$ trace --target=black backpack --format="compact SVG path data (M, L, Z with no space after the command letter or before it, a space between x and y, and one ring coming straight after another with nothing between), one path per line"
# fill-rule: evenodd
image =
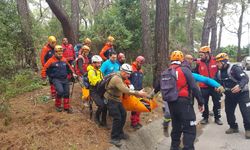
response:
M97 84L96 89L98 95L102 97L103 97L105 92L106 92L107 88L106 90L108 84L112 78L115 74L116 73L111 73L113 74L110 74L106 76Z

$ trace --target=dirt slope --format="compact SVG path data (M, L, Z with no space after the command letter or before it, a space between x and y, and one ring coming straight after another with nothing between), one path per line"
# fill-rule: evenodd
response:
M4 125L4 120L1 118L0 131L0 149L52 149L56 150L71 149L98 150L105 150L112 145L108 144L110 131L99 127L89 117L89 112L88 108L82 109L82 102L80 99L80 94L81 90L79 85L76 85L74 90L73 97L71 104L74 110L74 114L68 114L64 112L59 113L54 110L54 103L51 99L47 102L42 100L43 95L49 95L49 89L48 87L21 95L10 100L11 106L11 120L9 125ZM143 113L141 117L144 125L157 118L161 117L161 109L157 108L153 113ZM130 128L129 116L128 114L125 130L130 133L134 132L134 130ZM111 119L108 117L108 123L111 128Z

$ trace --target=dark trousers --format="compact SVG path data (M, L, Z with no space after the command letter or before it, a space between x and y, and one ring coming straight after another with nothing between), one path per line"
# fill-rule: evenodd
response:
M62 98L62 97L65 98L69 98L69 83L68 79L58 79L54 78L53 80L52 78L52 82L55 87L57 95L57 97Z
M169 105L172 121L172 128L171 137L172 141L171 142L171 146L172 150L179 150L180 143L180 139L183 132L183 143L184 147L183 150L194 150L194 141L196 137L196 118L192 103L191 104L191 100L187 98L178 98L178 100L174 102L170 102L168 103Z
M107 110L107 106L104 102L104 98L100 97L97 93L95 89L90 89L90 95L93 100L97 106L98 107L95 115L96 119L101 123L103 124L101 125L105 125L107 124L106 122Z
M117 102L112 100L108 100L108 105L107 103L108 110L110 114L110 115L113 119L111 135L111 139L119 139L122 134L124 134L123 129L124 126L126 121L126 115L127 117L126 111L123 106L121 102Z
M206 119L209 118L209 108L208 104L209 100L209 96L212 96L213 106L213 110L215 119L217 119L221 118L221 109L220 94L219 95L216 91L215 92L213 88L201 88L201 92L205 102L204 105L205 109L202 115L202 117Z
M225 95L226 95L225 100L225 109L228 125L229 123L230 128L238 129L238 125L236 122L235 113L235 109L238 103L240 108L241 114L243 118L243 122L244 124L245 130L250 130L250 106L249 91L245 91L237 94L233 94L230 92L226 92Z

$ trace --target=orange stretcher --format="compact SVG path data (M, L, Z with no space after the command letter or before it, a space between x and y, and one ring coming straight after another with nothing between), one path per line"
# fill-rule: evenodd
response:
M139 98L135 96L131 95L124 95L122 98L122 103L124 107L127 111L131 111L144 112L150 112L154 109L158 107L158 105L155 99L150 100L150 99L143 98Z

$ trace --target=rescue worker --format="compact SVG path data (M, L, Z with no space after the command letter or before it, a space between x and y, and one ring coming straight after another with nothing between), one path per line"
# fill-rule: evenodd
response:
M109 59L103 63L100 69L102 72L104 76L108 75L112 73L118 72L120 67L116 61L117 61L117 56L116 52L111 52L110 55Z
M84 45L81 49L77 59L76 60L76 74L81 78L80 80L81 82L83 74L87 72L87 68L89 64L89 60L88 57L87 57L90 51L90 48L88 46Z
M172 138L171 145L171 150L179 150L180 143L180 139L183 132L183 143L184 147L183 150L194 150L194 142L196 135L196 116L193 107L191 99L188 91L192 91L194 95L198 102L198 107L200 112L204 111L204 102L201 93L194 80L191 70L187 67L182 67L181 64L183 62L184 58L183 53L180 51L175 51L173 52L172 52L170 57L171 63L170 67L172 67L176 69L177 85L178 92L178 96L177 100L171 102L167 102L166 105L165 111L169 112L167 111L168 107L166 106L169 106L170 111L171 119L168 116L168 123L172 118L172 125L171 140ZM156 83L154 87L154 91L152 92L156 93L161 90L161 88L160 81L156 82Z
M102 58L98 55L94 55L91 60L92 61L91 65L89 65L87 69L88 71L88 77L90 85L90 95L98 107L96 112L95 115L95 122L99 125L103 127L107 127L106 117L107 115L107 107L104 103L103 97L101 97L98 93L97 95L96 87L97 85L103 78L102 72L100 71L101 61L102 63Z
M67 59L66 60L70 63L68 64L72 65L74 60L75 60L75 54L72 44L69 44L68 40L67 38L63 38L62 43L63 53L63 57Z
M40 55L40 59L42 66L43 68L45 64L52 56L53 56L55 52L54 53L54 48L56 44L57 40L56 40L55 36L49 36L48 38L48 42L43 48ZM50 78L49 79L50 87L51 97L53 100L56 96L56 92L55 87L52 82Z
M45 64L41 72L41 75L44 81L46 78L46 71L50 72L47 74L51 80L56 89L56 94L57 92L55 103L56 111L61 112L62 110L61 104L61 100L63 97L64 107L63 105L64 111L65 111L69 113L73 113L69 103L69 82L67 78L67 75L70 73L74 73L73 69L71 66L63 56L62 58L63 53L63 49L61 45L56 45L55 48L55 55L52 56Z
M204 107L205 105L205 110L202 115L203 119L201 120L201 124L206 124L208 123L209 113L209 109L208 104L209 100L209 96L212 96L213 106L214 104L213 109L215 121L216 124L221 125L223 124L221 120L220 121L221 115L221 109L220 94L217 93L214 89L214 88L203 83L199 83L200 88L205 102ZM206 46L204 46L199 49L200 60L197 61L197 66L196 64L195 72L201 75L214 79L218 69L217 68L215 58L211 55L211 51L210 47Z
M110 143L114 144L115 146L119 147L123 144L119 141L122 139L128 139L128 135L124 133L123 128L125 124L126 120L126 111L123 106L121 102L121 98L123 93L125 94L129 94L142 97L146 97L147 93L142 90L138 91L129 89L125 83L123 81L128 79L131 73L132 73L132 69L130 65L125 63L121 66L120 71L115 74L110 80L106 87L107 90L104 94L105 101L107 101L107 104L108 110L110 114L113 119L111 135L111 139Z
M123 54L125 53L119 53L117 57L117 62L119 66L119 67L123 64L125 63L126 59L125 55Z
M227 54L225 53L221 53L216 56L216 58L217 66L219 70L216 76L219 81L225 88L226 89L225 94L225 109L227 120L228 123L230 127L229 129L224 132L227 134L237 133L239 132L238 125L236 122L235 113L235 109L238 103L240 109L243 120L245 131L245 137L246 139L250 139L250 107L249 90L248 86L249 78L247 75L240 66L229 63L229 58Z
M133 62L131 66L132 66L132 74L131 74L129 79L131 84L132 84L135 90L142 90L143 88L142 84L143 82L143 74L142 65L144 64L145 60L146 59L142 56L138 56L134 62ZM140 112L137 112L133 111L132 110L130 119L131 121L131 127L135 129L138 129L142 127L141 123L140 122Z
M111 36L110 35L107 39L107 43L106 41L105 45L100 52L101 59L102 58L105 62L108 58L109 60L110 54L111 52L115 52L113 45L113 44L115 40L115 38Z
M83 47L85 45L89 47L90 48L91 48L91 44L92 42L89 38L85 38L87 39L84 39L83 43ZM87 59L91 60L92 56L93 56L93 54L90 50L89 53L87 57L89 58ZM90 65L91 63L91 62L90 60L89 63Z

